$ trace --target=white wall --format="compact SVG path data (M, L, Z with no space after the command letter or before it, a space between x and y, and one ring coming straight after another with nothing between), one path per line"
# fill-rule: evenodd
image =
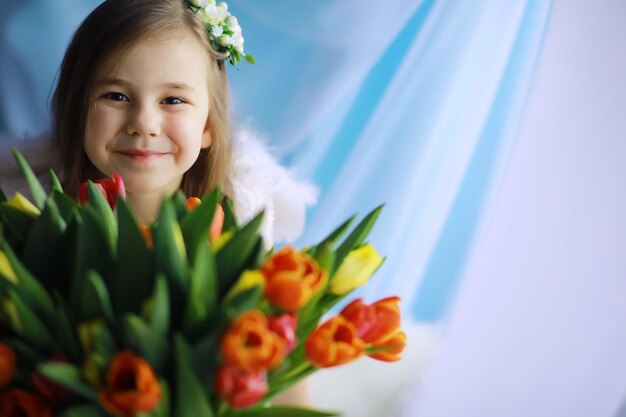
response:
M414 417L596 417L613 416L626 396L626 0L555 0L543 54L516 143L509 155L477 240L449 319L440 353L416 399L407 408L404 415Z

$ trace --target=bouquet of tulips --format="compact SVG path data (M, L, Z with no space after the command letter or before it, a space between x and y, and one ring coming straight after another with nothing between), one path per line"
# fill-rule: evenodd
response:
M356 287L363 285L384 261L365 240L381 209L374 210L350 231L353 218L345 222L320 243L301 251L288 247L266 253L259 231L262 213L243 226L236 223L230 203L216 189L201 199L185 199L180 193L164 201L154 224L138 225L124 198L123 180L118 176L82 185L78 201L64 193L56 176L51 170L51 192L47 195L21 154L14 153L32 192L33 203L18 193L9 200L0 189L0 417L13 416L43 417L150 416L202 417L327 416L336 414L302 408L270 406L272 398L320 368L338 366L363 356L385 361L397 361L404 346L397 296L384 299L370 305L357 298L332 318L322 317Z

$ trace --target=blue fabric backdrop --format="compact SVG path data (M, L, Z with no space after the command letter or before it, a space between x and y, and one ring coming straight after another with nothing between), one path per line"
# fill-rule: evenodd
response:
M236 121L249 124L265 135L284 163L292 167L300 178L314 181L322 189L319 204L309 212L308 227L300 242L307 243L329 232L329 227L356 212L363 214L385 201L386 206L371 239L388 260L364 293L368 299L398 292L405 298L404 306L416 320L441 321L450 305L476 230L485 215L482 209L487 198L497 189L499 175L505 166L539 54L552 3L548 0L485 0L469 2L454 0L401 0L390 2L367 0L338 0L331 2L295 2L287 0L234 0L228 3L244 28L246 50L256 56L256 66L243 65L231 74ZM49 126L47 107L53 81L65 47L77 25L100 0L6 0L0 4L0 94L0 133L10 137L39 133Z

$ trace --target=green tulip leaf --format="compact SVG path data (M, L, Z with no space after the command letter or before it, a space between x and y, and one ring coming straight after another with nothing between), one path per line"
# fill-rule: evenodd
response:
M164 368L164 363L168 350L167 335L160 334L154 330L152 326L140 317L134 314L126 314L124 321L125 325L124 332L126 343L141 356L147 360L159 374Z
M37 177L22 155L17 149L13 148L12 152L25 179L28 185L30 190L36 206L40 209L43 209L47 197L43 187L37 178Z
M6 194L2 188L1 186L0 188L0 203L8 201Z
M98 393L82 379L80 368L71 364L56 362L47 362L39 365L38 370L41 374L67 388L73 392L93 402L98 402Z
M190 362L191 353L183 338L177 334L174 339L176 364L176 388L175 415L178 417L213 417L214 415L203 387L198 380Z
M346 233L350 226L352 225L356 218L356 215L354 215L345 221L332 232L316 246L321 246L325 244L334 245L337 240Z
M85 277L86 279L85 284L81 293L82 302L80 314L80 320L87 321L102 317L108 322L113 324L115 317L107 289L100 275L95 270L88 270Z
M5 201L0 204L0 216L3 225L7 226L9 230L13 233L18 240L22 242L26 241L28 235L33 224L36 220L35 218L9 205Z
M187 332L212 315L215 309L217 302L218 287L217 280L217 269L215 257L206 240L204 240L197 245L191 277L190 290L185 312L183 330Z
M5 241L0 244L0 247L4 252L13 270L18 278L18 284L14 286L16 292L33 307L40 317L49 318L54 317L55 308L52 299L47 291L43 286L24 266L19 260L8 243Z
M227 198L222 200L222 205L224 212L225 218L224 216L223 232L230 231L235 231L239 230L237 222L233 205L231 200Z
M115 254L115 244L117 240L117 231L115 217L111 208L107 200L100 190L95 185L92 181L88 181L88 197L89 201L88 205L98 214L94 217L101 226L104 232L113 254Z
M38 347L41 351L52 351L55 346L55 342L54 338L44 323L14 290L8 290L7 293L9 298L13 303L19 322L19 328L15 329L17 333L34 346Z
M189 287L189 274L184 243L180 227L175 218L173 203L167 199L163 204L155 226L153 230L154 252L157 270L164 273L168 280L170 288L170 296L172 300L172 305L183 305L187 299L186 295ZM176 310L172 310L171 324L177 327L180 322L182 313Z
M23 250L22 259L25 266L35 276L46 286L50 285L55 277L65 275L65 259L63 255L65 251L66 239L65 231L68 226L61 216L56 204L52 199L48 199L41 214L32 226Z
M63 192L63 188L60 181L58 177L53 169L50 169L49 172L50 175L51 187L53 191L56 191L62 194Z
M187 215L181 223L181 228L186 245L189 251L192 264L195 260L194 258L197 251L197 246L203 242L208 241L210 228L215 212L217 203L219 202L220 191L216 188L202 200L202 203Z
M170 314L169 295L166 277L162 274L159 273L155 281L155 286L152 297L150 299L144 307L145 311L145 316L154 331L166 338L169 330L169 320Z
M154 286L154 267L150 252L129 207L123 199L119 199L117 205L117 215L119 226L117 248L117 257L115 275L109 282L112 300L115 310L121 314L129 312L140 313L137 300L144 300L148 298Z
M59 213L65 222L68 223L76 216L77 216L79 205L66 194L62 193L57 190L53 190L51 195L52 199L55 203L58 209Z
M97 217L99 215L90 207L86 207L80 211L83 216L79 216L69 225L68 235L74 238L71 239L72 245L66 251L70 256L70 264L71 282L69 290L71 306L76 307L80 306L80 293L85 275L89 269L96 271L102 277L111 277L115 267L115 263L108 243Z
M183 220L189 215L189 211L187 210L187 206L186 202L187 200L184 194L180 189L172 197L172 201L174 205L177 221L182 225Z
M261 239L258 233L258 231L263 219L263 212L261 212L246 225L234 234L234 235L223 247L216 255L219 281L218 286L220 299L226 293L235 282L242 272L249 267L247 263L256 248L258 252L258 244Z
M86 404L77 405L65 408L62 412L55 415L58 417L110 417L111 415L103 410L102 408L96 405Z
M349 252L358 246L360 246L364 241L373 227L384 205L381 205L373 210L358 224L352 232L342 243L338 248L336 252L336 256L334 270L336 270Z

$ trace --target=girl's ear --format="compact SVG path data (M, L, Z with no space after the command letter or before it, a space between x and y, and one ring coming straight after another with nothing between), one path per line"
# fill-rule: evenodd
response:
M212 138L210 126L210 123L207 121L202 137L202 144L201 149L205 149L209 148L212 144Z

